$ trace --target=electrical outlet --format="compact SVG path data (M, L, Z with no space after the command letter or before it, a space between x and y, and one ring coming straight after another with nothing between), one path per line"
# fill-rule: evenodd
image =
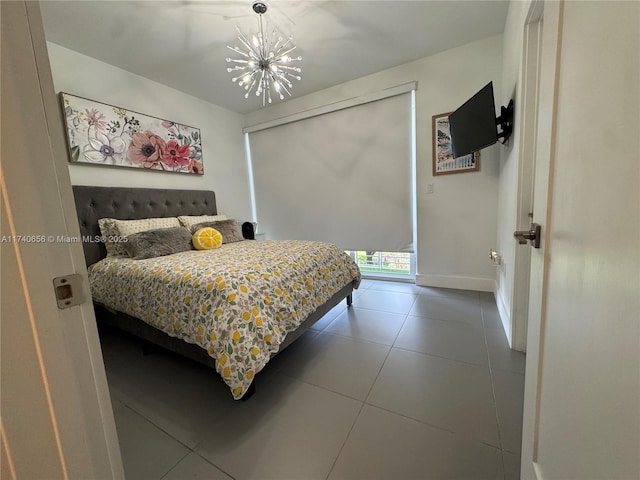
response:
M433 194L434 192L434 184L432 183L428 184L427 185L426 193L429 194Z

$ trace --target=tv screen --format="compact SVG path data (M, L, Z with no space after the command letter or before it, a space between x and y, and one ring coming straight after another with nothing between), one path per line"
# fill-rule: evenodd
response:
M498 142L498 137L493 89L492 81L489 83L451 114L449 116L449 123L451 136L452 152L455 158L467 155Z

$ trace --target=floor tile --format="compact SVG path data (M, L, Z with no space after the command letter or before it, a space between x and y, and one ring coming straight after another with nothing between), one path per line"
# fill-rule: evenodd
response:
M342 302L333 308L318 321L309 328L311 329L321 331L323 330L341 314L347 310L347 306L345 302Z
M391 346L394 342L401 329L406 317L405 315L361 308L354 305L335 320L323 331L326 332L349 336L373 342Z
M458 480L503 479L501 451L480 443L371 406L365 406L354 427L329 477L330 480L347 479L351 480L390 479L397 480L432 479L436 480L453 479Z
M413 316L418 316L440 320L454 321L459 322L482 326L482 316L480 303L472 299L456 299L426 295L419 295L409 314Z
M130 401L129 406L169 434L191 449L200 441L207 430L207 425L216 418L226 413L235 403L228 387L214 370L194 362L169 353L159 354L154 355L156 371L163 372L161 376L157 376L157 382L147 382L146 392L141 396Z
M493 292L477 292L479 298L481 302L486 301L494 304L496 303L495 298L495 293Z
M150 382L157 381L158 377L155 373L153 361L143 354L141 341L121 332L111 331L100 335L102 346L104 364L110 391L112 397L127 405L144 394Z
M525 374L525 354L511 349L509 346L505 333L502 329L485 329L485 333L491 369L496 369L508 371L521 374Z
M163 350L144 356L139 340L116 331L100 331L105 365L127 478L137 479L264 479L348 478L413 479L518 478L525 355L509 350L492 293L425 287L405 283L365 279L354 295L354 305L348 309L342 301L287 349L275 357L257 377L257 392L246 402L234 402L227 387L212 370Z
M284 352L272 361L277 369L281 373L329 390L360 400L365 399L375 380L391 347L352 338L325 333L322 333L312 338L300 338Z
M404 293L400 293L378 290L371 288L358 297L357 306L363 308L383 311L400 314L408 314L417 296L418 295Z
M481 305L483 317L484 327L487 328L494 328L503 329L503 327L499 312L495 302L495 300L489 301L482 300Z
M505 473L505 480L520 480L520 472L521 458L519 454L515 454L508 452L503 452L503 461Z
M361 281L359 288L360 289L364 290L369 288L377 282L377 280L364 278Z
M493 370L492 374L500 434L503 449L516 454L520 454L521 450L522 432L522 423L524 400L524 375L501 371Z
M467 300L478 301L480 292L468 290L434 287L420 287L419 294L424 295L435 296L443 298L447 298L455 300Z
M367 288L363 288L362 286L352 291L352 297L354 301L358 298L369 289Z
M112 396L111 398L112 408L113 412L115 413L116 411L126 407L124 404Z
M210 424L209 436L194 450L234 478L243 479L325 479L329 472L361 408L361 403L338 394L276 374L273 380L258 390L254 396L246 402L238 402L236 408L223 417Z
M396 347L480 365L488 365L487 353L483 329L477 326L464 323L436 320L420 317L408 316L400 333L393 346Z
M499 447L497 423L490 377L488 368L393 348L390 353L367 400L367 403L395 412L456 433L463 433L492 446Z
M233 480L232 478L198 455L192 452L177 464L166 476L162 477L162 480Z
M418 294L424 287L417 286L413 283L403 282L389 281L379 280L370 286L370 290L379 290L399 293Z
M164 475L188 454L189 450L184 446L144 418L127 407L114 412L115 420L125 473L127 478L139 480L158 479Z

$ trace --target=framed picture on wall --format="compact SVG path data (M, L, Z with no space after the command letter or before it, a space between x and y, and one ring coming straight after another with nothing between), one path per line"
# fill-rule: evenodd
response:
M466 172L479 170L480 156L479 152L455 158L453 156L451 144L451 136L448 117L452 112L432 116L432 131L433 151L432 155L433 161L433 176Z
M134 168L170 172L204 175L200 130L197 128L147 115L62 92L60 96L64 119L70 162L76 163Z

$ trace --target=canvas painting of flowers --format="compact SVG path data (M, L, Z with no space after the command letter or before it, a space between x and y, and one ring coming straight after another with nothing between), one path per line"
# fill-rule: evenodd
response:
M123 109L65 93L60 93L67 134L67 139L71 162L148 169L161 171L204 175L200 130L196 128Z

